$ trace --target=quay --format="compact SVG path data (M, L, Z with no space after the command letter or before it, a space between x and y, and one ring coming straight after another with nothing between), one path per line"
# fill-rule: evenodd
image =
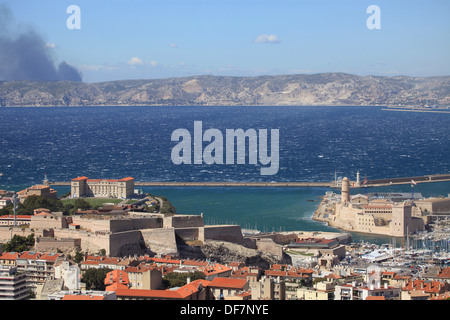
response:
M155 181L147 182L137 181L133 184L136 186L172 187L311 187L332 188L336 188L340 187L336 181L324 182L161 182ZM450 174L438 174L436 175L431 175L411 177L378 179L374 180L369 180L366 182L358 185L354 183L350 182L350 188L373 187L395 185L410 184L413 179L417 183L424 183L450 181ZM59 182L49 182L49 185L56 186L71 186L71 181L61 181Z

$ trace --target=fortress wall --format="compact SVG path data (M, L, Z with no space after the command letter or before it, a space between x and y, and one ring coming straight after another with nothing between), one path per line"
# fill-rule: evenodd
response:
M199 215L177 215L175 216L162 218L164 219L164 223L163 224L164 228L183 228L202 227L204 226L203 217Z
M140 230L145 245L149 247L151 251L161 254L177 253L177 250L175 234L175 228L161 228L159 229L148 229Z
M257 239L256 242L257 250L271 253L272 254L282 257L283 253L283 251L282 246L275 243L272 239L268 238L264 238L262 239Z
M21 236L26 237L33 233L35 233L29 228L22 228L18 227L10 229L12 227L2 227L4 226L0 227L0 242L6 242L10 241L12 237L16 234Z
M414 201L417 207L419 207L422 211L426 211L425 210L429 213L434 212L434 213L443 212L449 212L450 210L450 199L448 198L430 198L432 199L416 200Z
M55 252L57 249L62 250L73 250L77 247L81 247L81 240L79 239L63 239L57 240L53 238L49 238L37 237L36 240L34 249L37 251Z
M142 229L157 228L162 228L162 219L157 217L132 218L124 219L101 220L99 219L84 219L80 217L73 218L73 223L79 224L82 229L86 229L92 232L104 231L111 232L122 232L132 230Z
M239 225L210 225L199 228L199 240L203 241L208 240L219 240L237 243L239 244L243 243L243 238L241 228Z
M104 220L94 219L82 218L82 216L72 216L73 223L76 224L80 225L81 228L84 229L88 230L92 232L101 231L111 231L110 220Z
M111 220L111 232L120 232L132 230L146 229L157 228L162 228L162 224L163 222L161 218L153 217L155 218L139 218L125 219Z
M106 254L110 254L110 236L108 233L104 233L94 234L89 232L77 230L67 229L54 229L54 238L59 239L67 238L80 239L81 241L81 248L83 252L96 253L101 249L106 249Z
M64 217L56 216L33 216L31 217L30 228L33 229L43 229L56 228L60 228L64 226L65 224L65 219Z
M109 238L110 244L109 251L110 249L109 255L119 257L123 256L143 253L145 251L143 238L141 232L138 230L130 230L132 231L121 232L112 234Z
M177 228L176 230L175 228L175 233L179 236L184 240L186 241L197 240L199 239L199 228Z

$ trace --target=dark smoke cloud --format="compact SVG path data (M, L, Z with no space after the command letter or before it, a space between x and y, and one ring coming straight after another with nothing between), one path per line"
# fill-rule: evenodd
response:
M0 5L0 80L8 81L19 80L42 81L82 81L82 74L74 67L70 65L65 61L56 66L52 57L49 48L45 47L45 42L37 32L30 30L23 31L17 35L13 35L8 30L12 24L13 20L10 10L4 6Z

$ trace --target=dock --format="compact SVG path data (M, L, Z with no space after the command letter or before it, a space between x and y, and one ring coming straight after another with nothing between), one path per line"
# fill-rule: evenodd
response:
M337 188L341 187L334 181L326 182L182 182L152 181L146 182L140 181L136 181L135 186L144 187L142 186L159 187L308 187L331 188ZM410 184L413 179L416 183L426 183L450 181L450 174L438 174L436 175L431 175L411 177L378 179L374 180L369 180L365 183L358 184L354 181L350 181L350 187L354 188L373 187ZM60 181L58 182L49 182L49 185L54 186L71 186L71 181Z

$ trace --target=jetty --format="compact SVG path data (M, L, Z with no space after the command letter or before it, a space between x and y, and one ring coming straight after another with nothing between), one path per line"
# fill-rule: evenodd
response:
M146 182L142 181L137 181L133 184L136 186L165 187L308 187L331 188L339 188L340 186L337 181L323 182L179 182L157 181L150 181ZM349 183L351 188L377 187L382 186L410 184L413 180L417 183L424 183L450 181L450 174L438 174L436 175L432 175L397 178L388 178L372 180L367 180L366 182L358 184L352 181ZM49 182L49 185L54 186L71 186L71 181L57 181L55 182Z

